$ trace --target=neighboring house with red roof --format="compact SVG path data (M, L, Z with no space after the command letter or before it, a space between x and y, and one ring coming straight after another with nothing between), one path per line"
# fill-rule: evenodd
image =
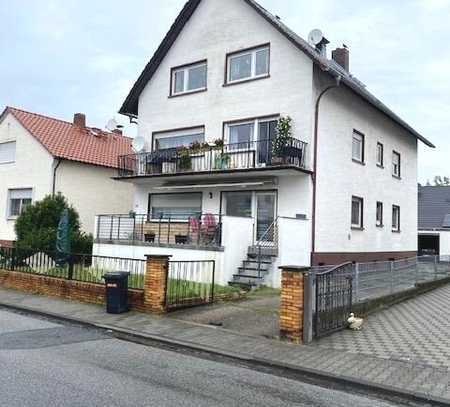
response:
M86 126L86 118L84 114L75 114L73 123L10 107L6 107L0 117L0 245L15 239L14 223L16 218L27 205L50 194L61 192L78 211L83 230L89 233L94 233L95 215L99 213L107 213L128 212L132 206L132 186L118 182L111 179L117 174L118 156L132 153L131 139L122 135L120 130L109 132Z

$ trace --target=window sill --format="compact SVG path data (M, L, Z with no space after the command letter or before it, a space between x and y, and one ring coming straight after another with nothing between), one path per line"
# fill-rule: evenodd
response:
M384 169L384 165L377 164L376 166L381 169Z
M3 162L0 162L0 165L14 164L16 162L14 161L7 161Z
M363 231L366 229L363 227L352 226L351 229L352 230L359 231Z
M266 75L257 77L240 80L231 82L227 82L223 84L223 87L227 87L241 84L255 81L259 80L266 79L270 78L270 74Z
M7 219L7 221L13 221L17 220L19 216L9 216L5 219Z
M395 233L400 234L401 232L401 230L392 230L392 233Z
M205 92L209 89L205 88L204 89L200 89L186 92L174 94L169 95L168 97L169 99L174 98L191 95Z
M376 227L381 229L385 227L384 226L383 224L379 225L376 225Z
M364 166L366 165L364 161L360 161L356 159L352 158L352 161L357 164Z
M402 180L401 176L393 175L392 176L393 178L398 180Z

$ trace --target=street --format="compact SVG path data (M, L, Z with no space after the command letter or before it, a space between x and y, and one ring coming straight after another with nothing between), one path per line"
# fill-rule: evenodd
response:
M157 348L140 345L116 339L105 332L84 327L64 324L0 309L0 405L9 407L94 406L299 406L371 406L384 407L400 405L316 386L252 370L246 367L216 362Z

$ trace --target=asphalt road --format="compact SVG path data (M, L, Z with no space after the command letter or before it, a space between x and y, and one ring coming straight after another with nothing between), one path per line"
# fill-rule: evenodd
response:
M106 332L77 326L61 324L0 309L0 406L16 407L105 406L197 406L281 406L386 407L399 405L354 394L324 388L230 364L208 360L190 355L132 343L113 338Z

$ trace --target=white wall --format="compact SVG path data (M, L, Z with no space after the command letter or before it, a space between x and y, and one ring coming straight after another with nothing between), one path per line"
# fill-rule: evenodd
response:
M212 141L222 137L223 122L245 118L276 114L288 114L293 118L294 136L309 143L312 132L312 61L269 24L253 9L241 0L204 0L199 6L170 50L153 77L142 93L139 102L139 133L147 139L150 149L152 132L172 129L205 125L207 139ZM224 87L224 79L225 57L227 53L271 42L270 78ZM201 93L173 98L169 98L170 79L170 68L204 59L208 59L208 90Z
M319 138L319 153L317 177L316 252L372 252L417 251L417 141L397 125L363 101L342 87L331 91L322 100L320 111ZM364 231L351 230L351 199L352 195L364 198ZM365 166L352 161L352 138L353 128L365 134ZM392 233L392 205L399 205L401 209L401 233ZM392 177L392 149L401 153L401 180ZM384 202L384 228L376 228L376 201ZM384 144L384 169L376 166L376 146L378 141Z
M0 142L16 141L16 158L14 163L8 164L0 164L0 240L15 240L14 219L9 219L7 215L8 199L8 189L33 188L33 201L39 200L43 198L51 192L52 180L52 172L53 158L41 144L32 136L23 127L14 117L12 114L8 113L0 123Z
M88 233L94 233L95 216L101 214L127 214L133 209L133 192L134 188L132 184L114 180L111 178L117 176L117 170L109 168L91 165L70 161L63 161L57 170L56 183L56 191L62 193L75 208L79 212L82 229Z

